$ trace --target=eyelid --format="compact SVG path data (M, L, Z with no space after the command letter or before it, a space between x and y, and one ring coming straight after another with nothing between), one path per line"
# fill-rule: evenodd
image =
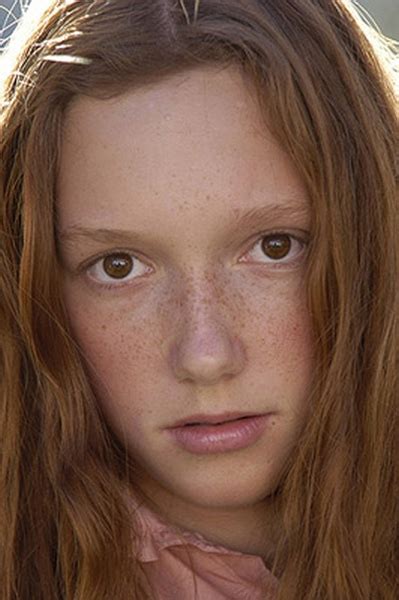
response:
M309 231L300 229L295 229L295 230L282 227L264 231L258 234L254 238L252 235L253 244L267 237L269 237L281 235L285 235L304 243L309 243L310 239L310 235Z
M83 262L78 268L79 272L87 271L91 267L110 256L118 254L124 254L128 255L141 262L149 266L147 260L141 257L138 252L125 248L112 248L114 249L104 251L104 252Z

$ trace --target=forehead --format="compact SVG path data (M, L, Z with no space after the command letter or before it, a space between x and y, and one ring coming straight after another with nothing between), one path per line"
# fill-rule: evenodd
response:
M226 67L207 65L178 73L168 78L150 83L141 87L132 87L119 96L105 100L92 97L77 97L71 104L67 114L66 125L71 130L74 124L97 130L99 125L106 126L112 116L112 126L126 126L126 117L135 119L137 133L149 133L165 121L174 120L173 129L176 130L177 119L186 127L190 122L193 129L198 133L196 126L199 120L201 129L204 129L203 117L205 112L209 113L210 119L217 117L219 126L227 125L228 116L235 116L243 124L246 115L247 125L259 127L260 131L264 129L256 103L253 84L237 64Z
M298 197L301 203L306 196L304 185L288 156L268 131L255 99L254 92L237 67L223 68L208 67L189 71L148 87L131 90L114 99L78 98L70 108L65 124L59 184L58 207L61 222L72 225L77 221L92 225L118 227L138 224L143 227L153 227L155 214L159 226L177 227L192 218L199 225L208 219L210 224L228 214L233 215L240 213L243 207L254 208L269 203L287 203Z

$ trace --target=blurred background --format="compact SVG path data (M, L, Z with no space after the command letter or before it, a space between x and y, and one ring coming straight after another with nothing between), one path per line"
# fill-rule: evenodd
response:
M368 12L385 35L399 41L399 0L360 0L355 2ZM0 51L4 46L8 38L12 32L24 6L28 5L30 0L0 0Z

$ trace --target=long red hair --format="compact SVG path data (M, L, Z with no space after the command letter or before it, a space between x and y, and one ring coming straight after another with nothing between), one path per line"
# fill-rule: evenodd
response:
M399 255L398 200L398 98L395 91L394 50L368 28L344 0L113 0L36 0L1 60L0 327L1 452L0 461L0 571L3 600L151 598L151 592L133 552L136 538L135 525L124 500L127 487L134 486L134 460L105 424L89 384L82 358L70 332L61 296L55 227L54 201L64 113L76 95L111 96L204 64L239 64L251 84L265 118L303 176L309 190L314 216L308 278L308 302L314 328L317 360L311 418L275 492L284 526L274 566L280 575L280 600L397 600L399 596L398 259Z

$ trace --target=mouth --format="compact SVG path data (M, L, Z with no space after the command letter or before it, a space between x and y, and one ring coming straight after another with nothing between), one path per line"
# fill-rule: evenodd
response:
M172 425L171 428L202 426L213 426L227 423L231 421L238 421L260 416L266 413L254 413L233 412L229 413L226 413L214 415L210 414L195 414L181 420Z
M218 425L234 421L239 421L251 418L251 416L247 415L249 416L239 417L235 419L228 419L223 421L213 422L205 421L207 422L200 422L186 423L183 425L184 427L199 426L203 425L206 426Z
M201 455L222 453L241 450L253 446L266 432L271 421L272 413L233 416L218 418L203 418L187 419L170 427L168 433L175 444L187 452Z

